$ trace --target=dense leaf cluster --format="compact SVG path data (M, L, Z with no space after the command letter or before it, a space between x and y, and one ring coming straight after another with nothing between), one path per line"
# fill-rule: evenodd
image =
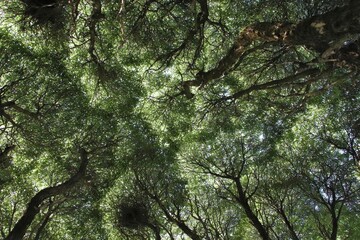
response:
M359 221L360 177L360 93L359 69L360 57L360 3L356 0L341 1L319 0L260 1L162 0L19 0L0 2L0 237L7 240L36 239L209 239L360 239Z

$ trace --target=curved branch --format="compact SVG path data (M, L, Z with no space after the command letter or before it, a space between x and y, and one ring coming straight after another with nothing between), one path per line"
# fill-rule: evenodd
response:
M329 52L337 51L339 47L338 43L348 37L352 38L360 33L360 1L353 1L348 5L334 9L324 14L312 17L298 23L280 22L268 22L256 23L245 28L241 32L226 55L220 60L215 67L207 71L202 71L198 72L193 80L186 81L181 84L183 89L182 93L188 98L192 98L191 87L202 87L214 80L219 79L233 70L235 65L239 62L250 48L253 43L259 41L265 43L280 43L290 45L302 45L315 50L319 53L321 58L327 58L331 55ZM332 41L335 45L329 43Z
M199 240L202 239L194 229L190 228L180 216L181 215L173 215L164 204L162 200L160 198L156 193L152 193L146 185L140 177L135 173L136 182L143 192L153 200L155 201L164 214L164 215L168 221L173 223L184 233L191 239L195 240Z
M97 35L96 26L103 17L104 19L104 15L102 12L102 5L100 0L93 0L92 3L92 10L90 19L89 24L89 32L90 34L89 47L88 51L92 62L94 63L97 68L101 68L102 67L101 62L96 54L95 43L96 45Z
M197 1L200 6L200 12L196 14L194 26L190 28L185 38L180 45L169 52L158 57L157 61L164 61L166 65L170 65L171 61L178 56L191 44L195 41L197 41L196 48L193 58L192 62L192 66L198 57L199 57L201 49L203 45L204 39L204 33L205 23L209 21L209 17L208 0L197 0L192 3L193 5L194 11L196 11L195 5ZM199 41L195 40L198 35Z
M262 84L254 85L246 89L239 91L232 95L227 97L222 98L221 100L235 100L254 91L264 90L266 89L282 87L295 82L296 81L302 78L311 77L317 74L320 74L321 72L320 70L316 68L312 68L301 72L294 75L289 76L282 79L275 80L268 82Z
M247 217L250 221L251 223L256 229L263 240L269 240L270 238L269 234L266 228L261 222L258 217L254 212L250 205L249 204L249 198L246 194L244 189L243 188L239 178L234 179L238 196L236 197L236 201L241 205L244 210Z
M69 179L63 183L56 186L43 189L39 192L31 199L25 212L21 218L17 222L12 230L4 240L16 240L23 239L24 235L25 235L26 231L40 210L40 206L45 199L55 196L67 193L68 191L76 185L85 174L88 163L88 155L86 151L82 148L78 151L80 151L80 155L81 163L79 168L76 174Z

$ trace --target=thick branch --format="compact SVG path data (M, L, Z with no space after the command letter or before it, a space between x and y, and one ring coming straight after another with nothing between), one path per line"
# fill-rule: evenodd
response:
M331 231L331 235L330 239L332 240L336 240L337 238L338 229L339 225L339 216L337 216L336 212L335 203L332 207L331 212L332 226Z
M102 9L101 1L99 0L93 0L92 3L92 7L91 17L89 23L90 39L88 52L89 52L91 59L92 62L99 68L101 65L101 63L97 56L95 52L95 45L97 37L96 26L101 19L104 18L104 14L103 14L101 9Z
M193 59L193 64L199 56L204 39L204 27L206 22L209 21L209 13L208 4L207 0L197 0L200 6L200 12L196 15L195 22L194 26L189 30L185 38L180 45L168 53L159 57L158 60L163 60L167 64L169 64L172 59L177 57L183 51L188 47L188 45L196 41L196 39L197 35L199 39L196 48ZM195 10L195 5L194 7L194 12ZM194 3L192 4L195 4L195 0Z
M157 196L153 195L149 197L151 197L155 200L163 212L166 217L169 221L174 223L188 236L192 239L195 240L200 240L201 238L196 232L186 225L184 221L180 219L178 219L172 216L171 214L163 204L162 202Z
M40 206L45 199L58 195L64 194L68 192L72 188L76 185L85 174L88 163L88 159L87 152L81 148L80 151L80 155L81 163L77 173L68 180L61 184L53 187L49 187L44 189L39 192L31 199L25 212L23 215L15 225L11 232L9 234L4 240L18 240L23 238L25 234L27 229L30 225L40 210Z
M138 175L136 174L135 176L137 180L138 185L149 197L155 201L163 212L168 221L169 221L175 224L191 239L196 240L200 240L201 238L196 232L187 225L186 224L180 217L174 216L170 213L166 206L163 203L163 202L156 193L151 193L150 191L144 182L140 179Z
M12 117L5 112L5 109L9 109L8 108L12 109L17 112L20 113L24 114L32 118L36 119L38 116L39 115L21 107L14 102L16 101L9 101L0 104L0 115L2 115L6 118L13 123L13 121Z
M6 145L5 149L3 150L4 151L0 150L0 164L4 163L5 162L7 157L8 157L8 155L11 151L15 149L15 145Z
M154 232L155 238L157 240L161 240L161 238L160 227L155 224L150 223L146 225Z
M48 212L46 214L44 219L41 223L38 229L34 238L34 240L40 240L40 237L47 224L48 224L51 218L52 212L50 207L52 206L50 205Z
M305 20L297 24L285 22L276 22L278 23L269 22L257 23L247 27L242 31L228 52L218 63L213 69L205 72L201 71L196 74L195 79L183 82L183 94L190 98L194 95L189 91L192 86L201 87L207 84L211 81L218 79L230 72L254 42L260 41L266 43L281 43L289 45L302 45L319 52L322 56L327 58L330 52L338 50L338 42L346 37L360 34L360 1L352 1L351 4ZM334 43L337 46L332 46L330 42Z
M290 233L293 240L299 240L299 238L294 228L286 214L284 209L283 207L283 203L281 202L277 209L277 210L282 218Z
M235 181L238 196L236 200L241 205L244 210L246 215L252 224L257 230L263 240L269 240L270 238L268 232L259 219L253 211L248 202L248 198L247 198L239 178L238 177Z
M237 99L254 91L256 91L285 86L290 83L293 83L300 79L311 76L313 76L320 73L320 69L312 68L314 69L309 69L296 74L291 76L286 77L282 79L275 80L268 82L262 84L254 85L246 89L239 91L232 95L227 97L225 97L221 100L233 100Z

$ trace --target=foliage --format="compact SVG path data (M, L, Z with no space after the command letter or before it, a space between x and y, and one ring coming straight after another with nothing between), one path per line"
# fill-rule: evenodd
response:
M360 5L358 1L298 0L281 1L267 0L250 1L168 0L68 0L19 0L0 2L0 152L0 236L4 239L211 239L358 239L360 184L359 180L360 142L360 84L358 71L360 62Z

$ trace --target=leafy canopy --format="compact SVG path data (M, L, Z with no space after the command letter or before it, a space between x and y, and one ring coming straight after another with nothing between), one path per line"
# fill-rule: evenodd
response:
M360 239L359 223L360 99L360 84L358 71L360 60L360 4L357 0L339 1L316 0L310 1L284 1L262 0L257 1L163 0L19 0L0 2L0 235L5 239L302 239Z

